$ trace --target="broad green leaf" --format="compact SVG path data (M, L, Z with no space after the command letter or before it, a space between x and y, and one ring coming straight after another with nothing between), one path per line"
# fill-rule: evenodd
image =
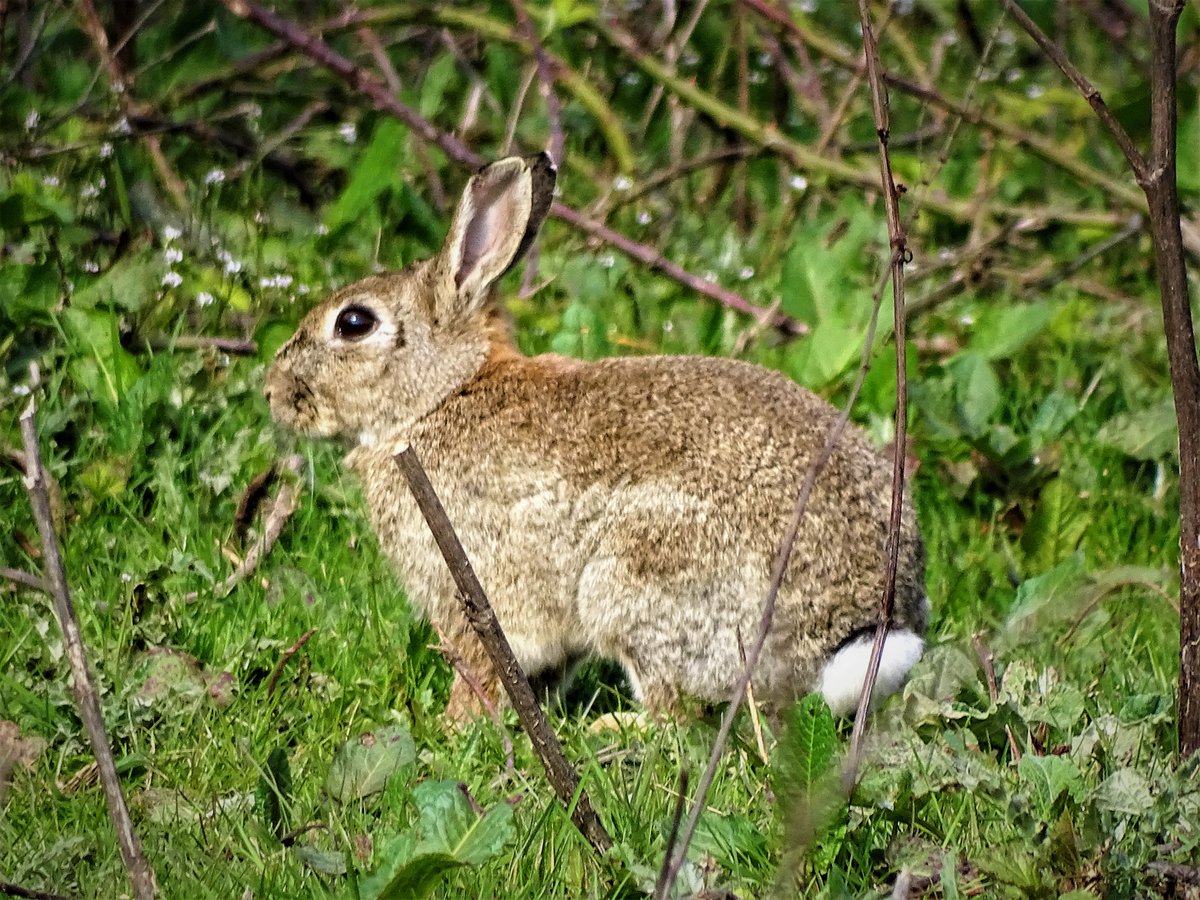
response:
M1008 617L1007 626L1010 631L1036 627L1037 617L1053 604L1077 593L1084 580L1084 568L1082 554L1075 553L1065 559L1053 568L1036 577L1025 579L1018 588L1013 608Z
M1067 793L1073 802L1081 802L1085 793L1085 787L1082 774L1073 760L1065 756L1039 756L1032 753L1027 753L1022 756L1018 766L1018 771L1022 779L1030 788L1033 795L1044 811L1048 811L1061 794Z
M1078 496L1077 490L1064 478L1056 478L1043 487L1021 539L1028 569L1035 571L1044 571L1052 567L1073 552L1086 532L1090 521L1088 511Z
M989 306L980 314L971 330L969 341L969 349L989 360L1006 359L1043 331L1054 315L1054 309L1047 303L1032 304L996 305Z
M331 765L325 784L325 792L339 803L351 803L383 791L390 776L402 767L416 759L416 748L408 729L399 723L370 732L366 732L348 741L340 748Z
M381 194L400 183L401 164L407 129L393 118L380 119L369 144L356 164L352 167L350 179L342 193L326 214L325 222L331 231L356 220Z
M805 384L814 388L824 386L841 374L852 361L860 357L864 337L862 329L845 326L834 319L820 322L805 340L809 345L809 351L803 368L798 377Z
M1120 814L1140 816L1153 806L1154 798L1150 784L1144 775L1136 769L1122 768L1115 772L1098 785L1093 794L1093 801L1099 808Z
M457 81L462 81L457 72L458 64L455 54L448 53L439 55L427 69L421 85L419 107L422 117L433 118L442 110L447 89Z
M65 329L82 353L72 361L72 374L89 395L111 409L121 402L126 393L142 373L136 358L120 345L116 317L110 313L80 309L72 306L63 311L62 320Z
M1079 412L1078 402L1071 396L1060 391L1053 391L1044 397L1029 428L1029 436L1035 447L1039 447L1045 443L1059 438L1066 428Z
M347 870L346 859L344 855L329 851L322 851L308 845L294 845L291 850L301 862L314 871L324 875L338 876L346 874Z
M1148 460L1158 460L1178 451L1177 425L1173 402L1169 398L1163 402L1146 409L1116 414L1095 433L1097 442L1115 449L1135 459Z
M998 379L992 365L981 355L969 352L960 354L946 366L953 378L957 415L965 432L973 436L980 435L991 421L1000 404L1000 388Z
M82 309L93 309L104 306L118 307L132 312L141 308L147 299L155 296L165 271L165 265L160 258L147 250L123 258L97 279L76 292L72 299L72 306Z

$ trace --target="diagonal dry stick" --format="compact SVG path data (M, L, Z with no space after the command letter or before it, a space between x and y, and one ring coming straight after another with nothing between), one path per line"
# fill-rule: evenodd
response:
M53 521L46 475L41 459L36 426L36 404L32 397L20 420L26 463L25 483L42 541L46 572L51 586L55 610L63 635L77 708L90 740L120 849L135 896L139 900L151 900L157 893L155 874L143 851L122 792L99 701L72 601ZM38 377L34 366L32 380L36 384Z
M395 453L394 459L400 469L457 586L463 611L488 655L496 674L505 688L556 793L565 807L570 810L572 822L601 857L612 847L612 841L595 812L575 770L566 758L556 734L547 722L528 679L516 659L506 637L453 527L416 453L410 445Z

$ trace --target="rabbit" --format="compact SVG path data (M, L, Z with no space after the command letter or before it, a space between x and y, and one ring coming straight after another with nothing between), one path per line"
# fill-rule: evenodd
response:
M525 252L550 208L556 172L545 154L496 160L469 179L440 253L394 273L370 277L339 290L309 313L269 367L265 388L273 419L290 430L354 443L344 462L362 481L373 528L399 573L411 604L434 623L481 682L470 688L456 673L446 714L458 721L480 712L480 685L490 701L499 699L499 682L459 606L453 581L392 455L411 444L424 464L523 669L532 676L594 654L621 664L635 696L651 714L680 715L684 700L727 701L742 669L741 641L748 645L758 629L770 572L807 469L821 451L837 410L781 374L740 360L686 356L646 356L583 361L552 354L528 357L519 352L492 286ZM861 692L881 596L891 492L891 463L850 424L811 495L752 684L757 700L774 708L817 689L838 715L852 711ZM893 630L885 645L874 700L897 691L922 654L930 607L924 591L924 552L911 500L904 498Z

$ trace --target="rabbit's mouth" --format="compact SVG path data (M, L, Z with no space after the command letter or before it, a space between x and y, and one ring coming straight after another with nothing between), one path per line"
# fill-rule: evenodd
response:
M310 386L303 380L296 378L278 380L269 378L265 391L270 407L272 418L281 425L293 431L321 436L326 436L335 432L328 422L321 422L314 393Z

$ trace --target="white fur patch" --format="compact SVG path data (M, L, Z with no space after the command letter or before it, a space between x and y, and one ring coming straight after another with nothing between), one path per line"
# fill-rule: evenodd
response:
M861 637L840 649L825 665L821 674L819 690L836 716L851 715L857 707L870 658L874 634ZM884 646L872 699L872 707L902 687L910 670L922 657L924 640L910 630L894 630L888 633Z

